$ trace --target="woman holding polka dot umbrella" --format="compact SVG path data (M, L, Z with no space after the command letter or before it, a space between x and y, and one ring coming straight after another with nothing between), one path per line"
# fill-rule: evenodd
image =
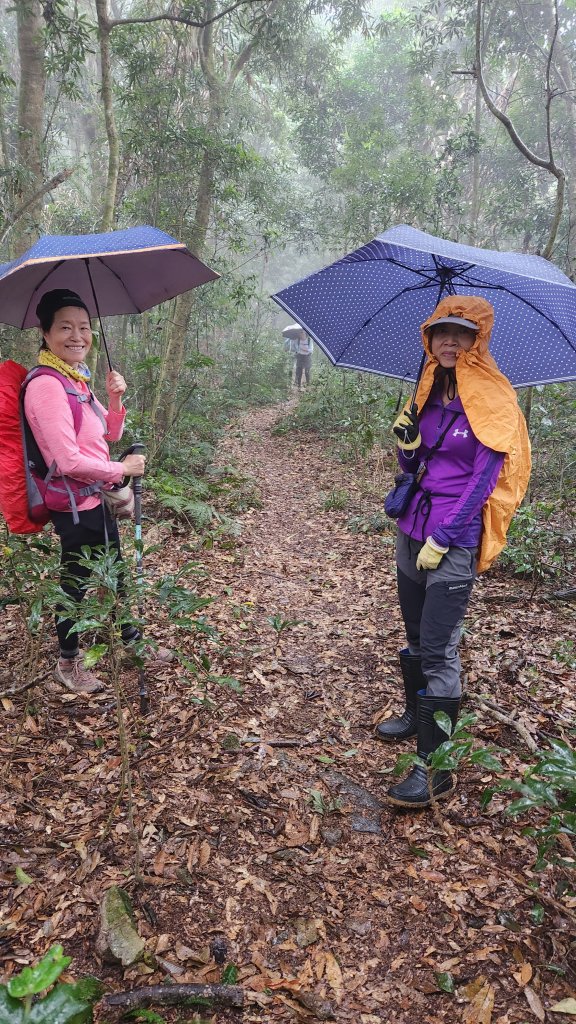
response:
M576 286L548 261L521 254L490 252L438 239L407 227L393 228L359 250L275 296L280 305L301 323L335 364L415 381L414 395L394 424L401 471L423 476L398 520L397 559L398 591L408 646L399 654L406 701L403 713L380 724L378 738L392 743L416 736L417 751L423 764L446 738L435 716L440 711L455 725L461 702L459 638L476 573L487 569L504 545L509 523L525 492L530 474L530 450L526 427L512 386L576 379ZM422 763L414 766L406 779L391 788L386 799L400 807L422 807L454 789L450 772L434 772L430 779Z
M406 701L403 713L379 724L376 736L389 743L417 736L417 754L423 763L447 737L434 716L441 711L455 727L461 703L460 659L458 651L461 629L477 573L487 570L504 546L509 524L527 489L531 465L528 433L514 390L488 351L494 315L491 303L481 297L445 296L422 326L421 333L426 362L414 399L394 422L400 469L417 474L418 486L398 518L396 553L398 594L408 647L399 653ZM386 799L393 804L406 807L428 806L431 789L436 798L450 794L455 784L450 772L435 772L430 779L423 765L415 765L406 779L390 788Z
M445 294L481 296L492 304L495 315L490 350L501 372L517 387L576 379L576 285L551 263L540 257L516 253L480 249L439 238L402 224L391 228L365 245L328 266L276 293L272 298L301 325L335 365L415 382L423 362L419 328Z

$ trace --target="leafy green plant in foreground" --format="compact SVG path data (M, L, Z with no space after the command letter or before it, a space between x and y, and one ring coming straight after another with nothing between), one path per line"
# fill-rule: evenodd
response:
M437 724L448 737L429 757L427 764L416 754L405 754L398 757L393 774L400 774L413 765L418 764L427 770L429 786L434 773L440 771L457 771L468 766L478 766L490 771L502 772L502 765L497 755L507 753L505 749L492 745L475 747L475 740L468 730L477 721L477 715L471 714L460 717L453 729L448 715L440 710L433 715ZM432 796L432 802L436 806L437 802Z
M549 750L540 752L537 763L528 767L521 780L504 780L485 794L484 805L488 804L495 792L507 791L519 794L518 798L509 804L505 813L515 818L532 811L544 812L546 820L536 826L526 826L523 834L532 836L539 845L535 865L536 869L542 869L549 863L558 863L566 867L576 868L576 857L561 857L555 852L564 835L567 847L576 836L576 751L565 741L551 737Z
M74 983L57 982L59 977L72 960L64 956L62 946L54 945L36 966L24 968L21 972L10 979L6 985L0 985L0 1021L4 1024L69 1024L90 1024L93 1019L93 1006L101 997L104 988L96 978L86 977Z

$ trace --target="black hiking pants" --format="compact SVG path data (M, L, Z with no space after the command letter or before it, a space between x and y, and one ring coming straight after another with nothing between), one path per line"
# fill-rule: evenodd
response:
M122 560L118 527L116 520L112 518L108 509L99 505L95 508L79 512L80 523L74 526L72 512L51 512L51 520L61 541L61 586L65 593L79 605L84 598L91 573L89 565L79 564L78 558L82 556L82 547L88 546L92 549L104 547L106 542L104 527L104 514L106 518L106 526L109 547L117 552L118 559ZM79 652L78 634L70 631L74 624L73 618L62 618L63 607L56 607L55 623L62 658L74 658ZM132 624L122 626L122 639L126 644L140 638L139 632Z

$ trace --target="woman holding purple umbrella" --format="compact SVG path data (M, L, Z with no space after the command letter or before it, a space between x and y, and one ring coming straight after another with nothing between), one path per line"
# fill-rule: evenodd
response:
M109 403L107 411L93 396L89 386L90 372L85 362L92 344L92 331L88 308L79 295L67 289L55 289L44 294L35 310L43 333L38 365L56 371L55 375L43 374L32 378L26 386L24 402L26 421L47 467L55 464L57 476L68 477L85 485L73 503L77 506L51 512L51 520L61 541L61 585L66 594L79 604L84 596L90 571L88 567L77 563L83 547L98 548L109 544L121 559L118 525L101 498L101 491L109 489L126 476L139 477L145 472L145 456L129 453L120 463L110 460L108 441L118 441L122 435L126 412L122 400L127 387L124 378L114 370L107 372L106 387ZM54 671L55 679L74 694L88 695L103 689L102 683L85 665L78 646L78 634L70 631L75 622L56 608L56 630L60 652ZM72 385L82 405L82 417L77 433L68 396L62 384ZM127 645L140 639L140 632L132 625L122 626L122 639ZM170 658L170 652L159 651L157 656Z

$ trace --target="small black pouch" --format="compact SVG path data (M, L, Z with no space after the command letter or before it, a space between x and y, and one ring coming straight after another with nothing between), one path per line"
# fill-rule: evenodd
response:
M395 519L399 518L406 510L419 485L418 474L402 472L395 476L395 486L386 497L384 503L384 510L389 517Z

